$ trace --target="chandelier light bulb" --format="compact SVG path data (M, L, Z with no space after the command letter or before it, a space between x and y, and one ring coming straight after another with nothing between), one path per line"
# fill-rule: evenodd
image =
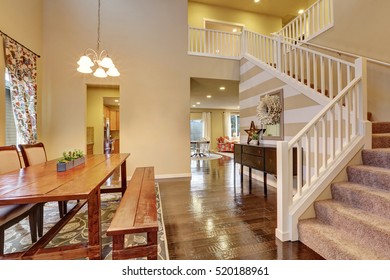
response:
M78 62L77 62L79 66L83 66L90 67L94 66L94 64L90 58L89 56L85 55L81 57L80 58Z
M103 68L101 67L100 67L97 69L96 70L93 75L96 77L101 78L106 78L107 76L107 75Z
M82 65L80 65L77 69L77 71L83 73L88 74L93 72L93 71L90 66Z
M120 74L116 67L114 66L108 69L110 70L107 71L107 75L114 77L120 76Z
M110 68L115 67L113 62L111 58L107 56L105 57L100 61L99 65L106 68Z

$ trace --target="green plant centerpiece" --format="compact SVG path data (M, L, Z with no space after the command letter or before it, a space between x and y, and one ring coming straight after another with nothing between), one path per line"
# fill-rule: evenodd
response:
M62 157L58 160L57 165L57 171L61 172L65 171L82 164L85 163L85 158L84 154L82 150L76 150L72 151L67 151L63 152Z

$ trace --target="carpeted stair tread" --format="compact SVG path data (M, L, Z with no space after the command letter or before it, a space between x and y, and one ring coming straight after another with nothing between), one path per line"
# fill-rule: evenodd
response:
M369 187L362 185L349 182L339 182L331 185L332 196L334 200L339 201L347 205L355 207L367 211L369 211L374 214L380 216L390 219L390 213L389 209L390 201L390 191L374 188Z
M307 219L299 221L298 226L300 241L306 245L326 259L341 260L366 260L389 259L379 252L374 250L369 246L356 240L353 235L342 231L332 226L323 223L317 219Z
M348 180L353 183L355 183L387 190L390 190L390 169L373 166L363 165L356 165L354 166L348 166L347 169Z
M373 149L382 148L389 148L390 146L390 133L380 133L376 134L372 134L372 147Z
M390 133L390 122L382 121L376 121L372 122L372 133Z
M379 148L377 149L367 149L362 151L362 157L364 166L365 165L376 166L376 167L389 168L390 170L390 148Z
M361 240L362 243L373 248L373 250L382 251L382 254L388 258L390 258L390 250L383 250L383 248L390 248L390 220L363 210L348 206L332 199L328 200L324 200L315 202L315 208L317 216L317 219L324 223L331 225L346 233L352 233L357 240Z

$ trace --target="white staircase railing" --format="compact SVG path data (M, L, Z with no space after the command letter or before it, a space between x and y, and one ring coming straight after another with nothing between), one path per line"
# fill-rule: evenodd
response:
M189 27L188 30L188 53L192 55L196 55L217 57L233 59L241 59L241 33L236 33L205 29Z
M355 78L355 64L300 46L288 43L280 37L270 37L249 31L244 31L244 38L245 46L243 50L245 53L275 68L281 72L289 76L299 82L313 89L319 93L332 99Z
M299 217L312 201L308 201L308 197L321 186L321 192L328 185L324 184L324 178L329 179L329 175L334 177L339 173L334 171L338 164L365 135L363 124L367 115L365 89L363 74L364 69L363 60L360 58L356 60L357 69L356 77L309 123L289 142L281 141L277 145L278 179L277 185L278 191L278 207L282 210L278 214L278 226L276 231L277 237L283 241L288 240L296 240L298 235L297 230L297 223Z
M309 40L325 31L330 28L334 25L333 6L333 0L319 0L307 9L301 14L292 21L287 24L283 29L276 33L276 34L285 38L285 41L293 44L299 41L304 41Z

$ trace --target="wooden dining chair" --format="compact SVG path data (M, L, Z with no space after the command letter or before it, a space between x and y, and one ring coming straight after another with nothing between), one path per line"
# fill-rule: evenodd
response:
M5 230L18 223L25 218L29 216L29 223L30 229L31 239L33 243L37 241L37 225L38 205L34 204L23 204L19 205L8 205L0 206L0 255L4 255L4 250ZM0 174L4 174L11 171L17 170L21 168L21 163L17 148L14 144L10 146L0 146Z
M19 148L21 152L23 159L25 167L32 165L39 164L47 161L47 157L45 148L43 142L39 142L34 144L19 144ZM41 205L39 215L38 222L39 220L38 229L38 236L42 236L43 232L43 205ZM59 214L61 218L67 213L67 201L59 201L58 204L59 210Z

